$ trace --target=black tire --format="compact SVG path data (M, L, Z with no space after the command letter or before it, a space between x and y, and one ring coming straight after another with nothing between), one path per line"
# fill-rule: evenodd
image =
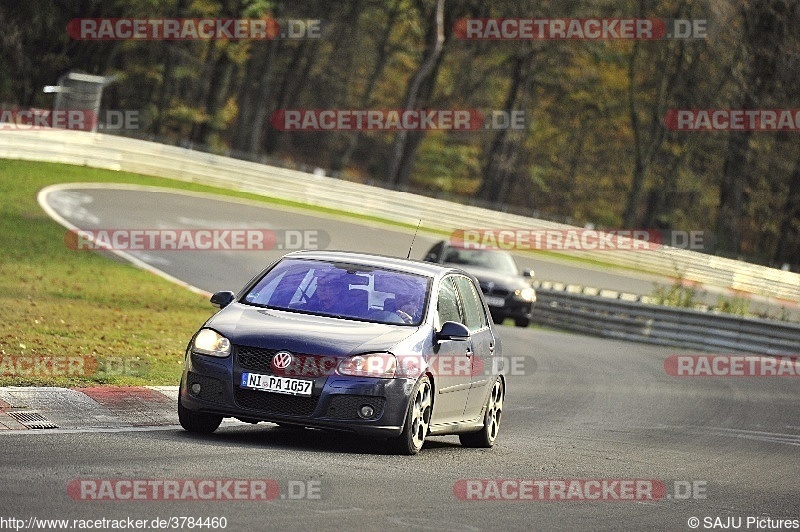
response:
M515 318L515 324L517 327L521 327L525 328L529 326L531 321L530 318L524 317L520 318Z
M181 426L187 431L195 433L208 434L212 433L218 428L222 421L223 417L219 415L209 414L200 412L196 412L186 409L182 404L180 397L178 399L178 415Z
M472 433L460 434L459 439L462 445L466 447L481 448L490 448L495 444L499 431L504 395L504 387L502 379L498 377L493 387L488 399L484 419L484 425L481 430Z
M427 376L423 375L418 380L412 392L407 411L403 431L399 436L388 440L390 447L396 454L415 455L420 451L423 445L429 429L433 404L433 391L430 381Z

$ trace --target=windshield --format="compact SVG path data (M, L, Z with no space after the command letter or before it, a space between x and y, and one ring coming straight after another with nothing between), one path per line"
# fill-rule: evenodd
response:
M268 272L243 298L244 302L273 309L289 310L297 312L394 324L419 325L422 321L430 285L430 278L412 274L357 265L313 260L284 259Z
M444 262L453 264L471 266L492 270L513 275L518 275L519 273L517 266L513 258L510 254L500 251L492 251L477 249L450 248L446 251Z

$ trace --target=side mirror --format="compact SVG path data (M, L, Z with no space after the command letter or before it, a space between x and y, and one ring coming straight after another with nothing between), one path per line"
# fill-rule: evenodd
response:
M437 332L436 337L438 341L448 340L461 341L465 341L469 339L470 333L467 327L461 323L451 321L447 321L442 326L441 330Z
M213 294L210 299L211 304L218 308L222 309L227 306L234 301L235 297L234 293L230 291L221 291Z
M526 269L523 270L523 276L533 278L534 276L534 270L526 268Z

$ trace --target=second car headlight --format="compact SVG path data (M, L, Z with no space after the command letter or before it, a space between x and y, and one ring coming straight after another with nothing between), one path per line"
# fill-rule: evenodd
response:
M227 357L231 351L231 345L229 340L215 331L210 329L202 329L196 336L193 343L193 351L202 354L219 357Z
M374 353L354 356L343 360L338 364L337 370L339 374L351 376L359 376L389 378L394 378L397 370L397 360L395 356L390 353Z
M535 300L535 290L529 287L522 289L517 289L515 292L515 296L520 299L527 302L531 302Z

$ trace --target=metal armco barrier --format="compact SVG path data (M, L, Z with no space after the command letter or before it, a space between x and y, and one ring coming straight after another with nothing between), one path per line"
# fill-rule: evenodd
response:
M0 158L55 162L126 171L198 183L342 210L357 214L374 216L414 225L421 219L424 227L448 232L466 228L525 229L576 229L567 225L474 207L408 193L380 188L156 143L106 134L46 129L27 131L0 129ZM800 301L800 274L681 249L664 247L654 251L575 251L564 254L598 260L606 263L670 277L681 277L686 281L760 295L779 303Z
M688 309L651 305L640 302L571 292L566 290L558 290L539 286L537 290L537 300L533 312L533 321L539 324L604 337L722 353L741 353L765 355L800 355L800 324L753 318L747 318Z

